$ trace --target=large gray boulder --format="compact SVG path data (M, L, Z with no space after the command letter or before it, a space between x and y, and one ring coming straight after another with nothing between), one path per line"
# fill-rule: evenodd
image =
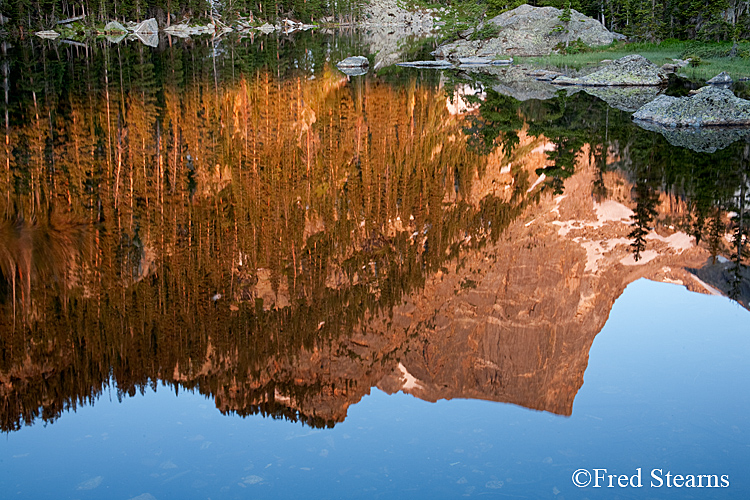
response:
M595 86L657 86L666 85L668 81L668 76L667 72L640 55L629 55L612 62L601 69L585 76L577 78L560 77L554 80L555 84L568 85Z
M484 24L492 23L499 28L498 36L485 40L473 40L463 39L440 46L433 54L437 57L456 59L466 57L491 57L500 55L533 56L549 55L558 44L580 40L589 46L606 45L612 43L615 37L598 21L571 9L571 19L567 24L560 21L561 10L551 7L533 7L525 4L517 8L499 15Z
M695 95L687 97L674 97L662 95L642 107L633 115L634 119L656 123L668 127L738 126L745 126L750 125L750 101L736 97L731 91L725 88L707 86L700 89Z

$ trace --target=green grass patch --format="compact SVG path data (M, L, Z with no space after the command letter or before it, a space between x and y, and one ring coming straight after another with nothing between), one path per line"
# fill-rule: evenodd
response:
M678 73L694 80L706 80L725 70L735 80L742 78L750 78L750 42L740 42L734 50L734 57L729 57L733 46L732 42L720 43L703 43L691 41L680 41L668 40L658 44L652 43L634 43L616 42L608 46L583 49L580 44L571 42L575 53L563 53L564 47L560 53L542 57L517 58L518 62L557 67L582 68L599 64L604 60L614 60L632 54L640 54L659 66L670 62L674 59L684 59L691 57L701 60L698 65L684 67Z

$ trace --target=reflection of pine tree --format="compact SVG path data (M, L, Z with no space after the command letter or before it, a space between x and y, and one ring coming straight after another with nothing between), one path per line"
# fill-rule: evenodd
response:
M546 182L553 188L553 194L562 194L564 189L564 181L575 173L576 157L581 146L579 139L574 136L559 136L551 140L555 146L555 150L547 152L547 156L553 163L553 165L542 168L536 170L537 175L544 175L550 180Z
M735 214L733 221L735 225L733 237L733 247L735 250L733 257L733 263L731 269L731 279L729 295L732 299L738 300L741 294L741 287L743 280L743 271L747 266L742 262L750 256L750 251L746 246L749 233L748 227L750 220L750 205L748 198L748 177L746 172L742 172L740 187L736 200Z
M716 259L716 258L722 247L722 240L726 231L726 225L722 217L723 212L718 206L713 209L713 213L711 219L709 220L708 233L708 238L707 242L714 264Z
M480 103L480 117L472 116L470 120L470 126L464 129L464 133L468 136L468 145L478 154L488 154L495 149L497 139L499 138L501 146L507 158L519 142L518 131L522 128L524 123L519 114L519 108L520 102L512 97L506 96L493 90L489 89L485 100ZM472 102L477 98L473 96L465 96L466 101Z
M657 214L655 207L658 200L658 195L654 188L647 182L639 181L634 188L635 192L636 207L632 218L634 222L634 229L629 233L629 237L635 239L631 245L633 249L634 257L636 261L640 260L641 254L646 246L645 236L649 233L652 228L651 224Z

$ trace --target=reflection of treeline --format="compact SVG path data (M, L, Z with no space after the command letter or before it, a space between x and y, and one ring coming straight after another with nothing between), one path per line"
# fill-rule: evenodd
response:
M598 198L607 197L602 175L609 169L618 168L626 172L635 185L632 199L636 202L632 246L637 258L646 246L645 236L654 226L659 192L667 193L686 202L689 209L689 217L676 222L699 242L704 241L715 256L721 249L728 250L723 239L727 232L733 233L732 252L738 270L746 261L744 245L748 232L748 173L750 158L750 146L742 140L714 153L696 152L686 148L672 146L662 135L642 129L632 123L630 113L610 107L606 102L579 91L571 96L562 90L557 98L543 101L533 100L522 102L489 89L472 126L465 129L469 144L479 153L485 153L497 147L512 148L517 137L518 121L529 123L529 135L546 137L555 147L547 153L547 165L537 170L537 175L545 174L547 186L556 194L563 193L565 180L573 174L581 156L586 150L599 171L591 192Z
M306 400L322 392L348 391L357 382L324 377L301 383L293 378L294 356L326 346L357 328L366 317L387 312L468 244L474 248L500 232L524 207L518 192L509 203L489 195L477 207L464 201L483 160L467 149L459 121L449 115L437 86L410 80L396 86L368 80L351 83L334 71L319 69L314 80L293 73L281 79L270 71L216 70L216 59L196 57L201 51L155 52L128 46L96 49L89 59L24 47L9 78L7 149L0 149L5 172L0 181L8 237L1 242L0 258L19 261L21 247L31 265L1 265L0 387L3 404L2 429L10 430L41 415L45 420L96 397L112 379L121 394L133 394L159 381L213 395L238 388L224 408L242 413L265 412L322 425L331 423L303 411ZM267 274L272 296L284 296L288 307L272 308L262 300L260 279ZM284 410L269 397L271 388L294 400L298 410ZM44 242L62 232L56 254L43 251ZM22 301L13 298L23 280L29 284ZM30 243L22 236L35 230L39 237ZM53 258L55 274L41 272ZM258 381L275 374L273 384ZM374 357L373 367L386 358Z
M197 0L111 0L72 2L61 2L57 0L12 0L1 5L0 11L5 17L5 24L12 30L21 33L36 29L48 29L55 26L55 22L70 19L79 20L79 16L86 15L84 22L97 24L102 26L110 20L137 21L154 17L162 27L187 19L204 23L220 19L227 22L242 16L258 23L267 22L275 23L285 17L311 22L318 21L325 17L330 17L337 21L347 21L360 16L362 2L358 0L238 0L222 3Z

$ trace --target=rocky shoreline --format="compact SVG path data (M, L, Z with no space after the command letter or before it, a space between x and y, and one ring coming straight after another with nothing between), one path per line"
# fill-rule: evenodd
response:
M397 0L381 0L366 4L361 19L355 21L351 19L337 20L332 17L325 17L309 24L286 18L274 23L248 16L240 16L232 22L223 22L220 15L215 15L205 24L192 24L187 20L160 26L157 20L153 18L138 22L121 22L113 20L104 25L87 23L85 15L61 21L53 28L35 32L36 36L44 39L73 38L84 36L103 36L115 43L127 39L139 39L147 45L152 45L154 41L142 35L157 35L161 33L179 38L207 35L216 37L233 32L244 34L268 34L276 32L286 34L318 28L353 26L365 29L387 28L398 29L411 33L417 32L426 33L431 32L435 25L434 17L440 15L440 10L423 9L415 11L409 11L399 6Z

